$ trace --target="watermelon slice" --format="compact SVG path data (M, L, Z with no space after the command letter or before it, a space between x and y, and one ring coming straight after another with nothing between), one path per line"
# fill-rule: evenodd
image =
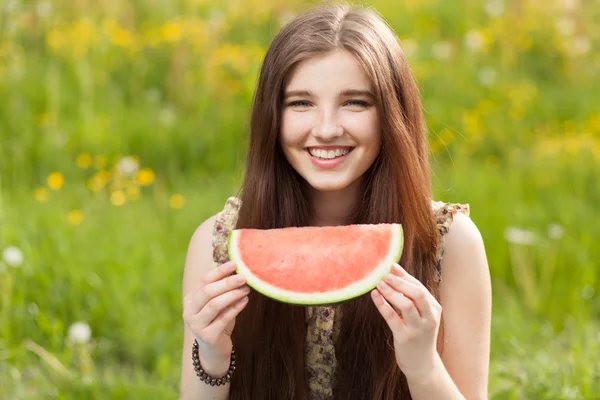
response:
M228 247L229 257L237 265L237 273L245 277L248 285L266 296L282 302L299 305L327 305L344 302L362 295L374 289L379 281L390 271L393 263L398 262L402 253L404 241L403 230L401 224L365 224L328 227L295 227L275 229L238 229L230 232Z

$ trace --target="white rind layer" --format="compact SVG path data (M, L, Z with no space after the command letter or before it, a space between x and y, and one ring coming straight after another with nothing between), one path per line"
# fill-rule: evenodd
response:
M301 305L324 305L337 303L346 301L353 298L358 297L374 289L377 285L391 270L392 265L400 260L403 249L404 238L401 224L390 224L392 232L390 243L389 251L384 259L367 277L348 286L342 289L326 292L315 292L311 293L301 292L294 292L276 287L260 279L255 275L251 271L242 261L236 250L238 248L236 244L238 240L240 232L235 230L230 233L228 246L229 252L229 257L235 264L237 268L236 272L246 278L246 283L252 288L268 297L287 303Z

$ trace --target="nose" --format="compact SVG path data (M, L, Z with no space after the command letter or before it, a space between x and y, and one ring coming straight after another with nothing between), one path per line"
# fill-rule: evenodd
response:
M338 123L337 116L335 110L325 111L321 112L316 124L315 125L312 130L312 135L323 140L329 140L334 139L343 135L343 130L342 126Z

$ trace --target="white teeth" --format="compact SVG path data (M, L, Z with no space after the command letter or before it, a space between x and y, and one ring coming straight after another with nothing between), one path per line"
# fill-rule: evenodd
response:
M323 159L333 159L337 157L343 156L349 153L350 149L346 148L346 149L327 150L315 149L311 149L313 148L309 149L309 153L314 157L320 158Z

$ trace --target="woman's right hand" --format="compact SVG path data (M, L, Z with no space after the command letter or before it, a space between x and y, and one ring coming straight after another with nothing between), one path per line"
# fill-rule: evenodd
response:
M208 272L202 280L200 288L187 294L184 299L183 319L188 327L192 332L198 343L198 353L201 366L207 374L216 377L224 376L229 368L232 346L231 335L233 331L237 315L244 309L248 302L248 296L250 289L245 283L245 279L240 275L235 274L230 276L235 270L234 262L229 261Z

